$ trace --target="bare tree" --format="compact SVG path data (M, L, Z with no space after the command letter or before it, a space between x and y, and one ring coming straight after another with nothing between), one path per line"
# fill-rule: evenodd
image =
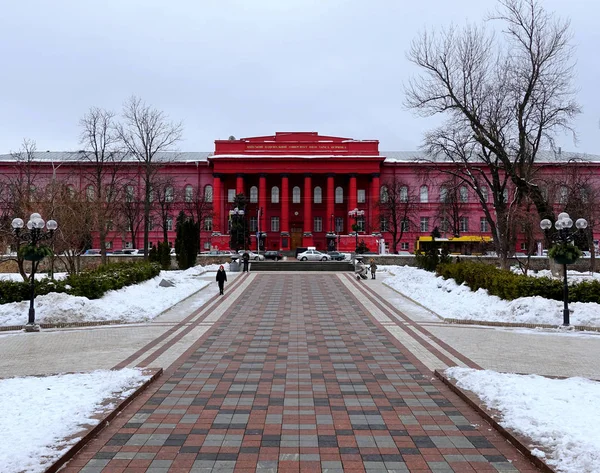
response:
M81 131L80 142L85 148L80 154L79 162L85 187L92 186L96 205L93 206L95 227L99 237L101 256L103 264L107 263L106 240L110 225L116 215L124 178L121 165L124 155L117 147L119 140L115 130L114 113L97 107L92 107L80 120Z
M160 167L160 153L171 151L182 138L182 124L169 121L167 116L163 112L151 107L137 97L131 97L124 106L123 113L123 123L117 125L117 133L125 148L140 164L144 189L144 197L143 201L144 209L144 259L148 256L149 232L151 213L151 196L153 179Z
M414 226L414 220L417 209L417 197L409 185L396 176L394 176L383 183L383 190L380 196L380 217L384 222L384 229L390 233L392 238L392 253L398 252L398 245L402 240L404 233L408 232L411 226Z
M457 237L461 232L461 220L465 217L467 202L467 196L464 194L467 188L460 178L454 175L451 175L440 184L440 200L438 208L438 212L441 223L440 229L443 233L448 232Z
M176 201L179 201L175 194L174 181L172 177L166 176L156 175L152 183L155 199L155 210L154 212L158 218L159 225L163 232L163 242L168 243L169 220L171 223L171 228L173 224L173 211Z
M137 192L132 179L124 184L121 194L124 196L120 201L119 206L119 217L116 222L117 226L121 232L123 236L128 233L133 246L137 246L138 235L140 229L143 225L144 219L144 203Z
M183 199L184 203L185 212L193 218L195 222L198 222L200 229L200 239L202 234L202 229L207 230L206 222L213 217L213 210L212 195L207 200L207 197L200 186L196 187L192 187L192 195L185 194ZM199 243L199 248L202 249L201 240Z
M532 178L540 149L553 146L555 133L567 131L575 135L571 122L580 111L572 88L573 74L573 51L568 21L557 20L544 10L539 0L500 0L498 12L488 19L500 21L504 27L501 40L489 34L481 27L468 26L460 30L452 26L438 34L424 33L414 40L408 53L408 59L419 67L422 73L406 85L406 105L425 117L443 113L448 116L448 122L425 138L425 147L452 149L445 140L458 140L468 161L458 159L467 173L476 166L497 167L490 178L502 179L505 174L516 188L517 204L524 195L532 200L540 217L553 217L553 210ZM480 176L486 171L474 171Z

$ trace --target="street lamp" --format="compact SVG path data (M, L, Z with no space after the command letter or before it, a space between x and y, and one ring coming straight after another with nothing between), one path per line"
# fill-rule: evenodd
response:
M576 230L572 230L573 222L567 212L563 212L558 215L555 225L557 232L549 236L555 244L551 251L555 253L553 257L556 263L563 265L563 325L567 327L570 323L570 315L568 307L568 292L567 265L575 262L579 257L578 253L556 252L561 249L567 250L574 238L576 233L587 228L588 224L587 220L580 218L575 222ZM548 219L542 219L539 226L545 231L549 230L552 226L552 222Z
M35 274L39 263L44 257L52 254L52 250L46 246L38 246L41 241L52 238L58 226L55 220L44 221L39 213L32 213L29 220L26 225L27 230L24 230L24 221L20 218L16 218L12 220L12 227L19 246L19 250L25 260L31 261L30 286L30 304L28 318L28 322L25 326L25 331L32 332L36 332L40 330L38 325L35 322L35 310L34 306L35 292ZM27 243L24 247L20 247L20 242ZM47 231L43 231L45 226Z
M229 215L231 220L234 216L236 220L237 223L237 217L241 216L243 217L245 213L243 209L238 209L238 207L233 208L235 209L229 211ZM237 240L238 234L238 229L236 225L236 229L235 248L234 248L237 252L238 238ZM244 237L244 250L246 245L245 240L245 234Z
M356 239L355 248L355 252L357 252L358 248L358 221L359 217L363 217L365 213L365 211L364 210L360 210L357 208L354 209L349 211L347 215L351 218L354 218L355 223L352 227L355 233L355 241Z

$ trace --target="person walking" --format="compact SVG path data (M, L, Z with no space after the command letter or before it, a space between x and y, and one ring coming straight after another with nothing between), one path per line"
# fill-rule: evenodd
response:
M370 262L370 270L372 278L372 279L376 279L376 275L377 265L375 264L374 259L371 259Z
M242 257L243 265L243 272L248 272L249 262L250 257L247 251L245 251Z
M224 267L225 266L221 265L218 270L216 276L216 280L218 283L219 288L220 292L220 295L224 295L224 284L227 280L226 271L225 273Z

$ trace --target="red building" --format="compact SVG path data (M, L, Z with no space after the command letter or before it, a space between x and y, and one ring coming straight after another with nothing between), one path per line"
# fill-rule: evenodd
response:
M419 152L380 152L378 140L360 140L320 135L314 132L280 132L276 135L215 141L214 153L174 153L164 156L165 164L160 173L171 178L172 213L167 222L167 234L171 242L175 241L174 220L177 214L194 195L201 195L211 208L210 215L204 219L201 238L203 248L229 249L229 221L235 195L243 193L249 202L245 214L251 234L252 247L256 249L256 234L262 235L264 249L293 250L297 247L314 246L322 250L333 249L354 250L357 238L352 229L357 224L359 238L367 243L371 251L378 251L381 239L391 248L387 222L381 218L380 200L388 186L401 181L407 196L414 204L398 249L414 251L418 236L429 236L434 227L441 229L443 233L491 237L480 203L470 189L460 187L459 195L461 209L457 228L449 230L440 211L447 199L443 175ZM93 185L86 180L84 170L89 164L81 162L81 152L35 153L31 163L45 179L63 179L87 195L94 194ZM112 249L143 247L143 233L139 231L135 241L131 241L130 234L124 226L115 225L108 234L107 245ZM561 176L566 161L572 161L573 155L559 152L542 155L546 174ZM127 194L143 196L143 185L134 160L126 160L120 164L131 179ZM593 175L600 176L600 159L596 156L581 157L577 165L587 168ZM15 156L3 154L0 158L0 176L15 173ZM163 239L163 229L153 228L149 240L154 243ZM516 251L521 249L522 241L518 241ZM359 216L351 213L357 208Z

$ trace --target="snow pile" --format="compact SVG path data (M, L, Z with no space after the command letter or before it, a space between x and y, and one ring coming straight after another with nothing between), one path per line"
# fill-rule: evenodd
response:
M0 472L13 472L26 471L30 473L43 472L54 461L61 456L65 448L76 443L80 438L67 438L78 433L87 425L96 425L100 421L91 417L97 413L113 408L113 405L103 405L106 399L114 398L121 399L126 397L149 377L142 374L140 370L127 368L119 371L100 370L88 373L70 374L45 377L31 377L0 380L0 462Z
M465 285L457 285L453 279L446 280L431 273L417 268L406 266L402 267L386 267L390 274L383 282L403 294L418 302L443 317L453 319L518 323L561 325L563 320L563 302L537 297L529 297L506 301L494 296L490 296L486 290L480 289L475 292ZM572 325L593 326L600 326L600 305L593 303L570 303L569 307L572 311L570 320Z
M445 373L448 377L456 379L458 387L474 392L489 408L497 410L501 413L500 424L504 427L530 438L533 443L530 447L538 457L544 457L543 448L548 454L547 463L564 473L585 473L600 472L600 410L597 403L600 398L600 383L582 378L571 378L562 380L550 379L534 375L503 374L491 371L455 367L447 369Z
M109 291L102 298L94 300L58 293L53 293L35 297L36 323L67 323L80 322L115 321L131 323L146 321L155 317L168 308L196 292L207 286L209 282L199 277L207 271L203 266L197 266L184 271L162 271L157 277L136 285L129 286L116 291ZM0 326L21 325L26 323L29 305L29 300L20 302L0 305ZM163 278L174 283L175 287L162 287L158 285Z

